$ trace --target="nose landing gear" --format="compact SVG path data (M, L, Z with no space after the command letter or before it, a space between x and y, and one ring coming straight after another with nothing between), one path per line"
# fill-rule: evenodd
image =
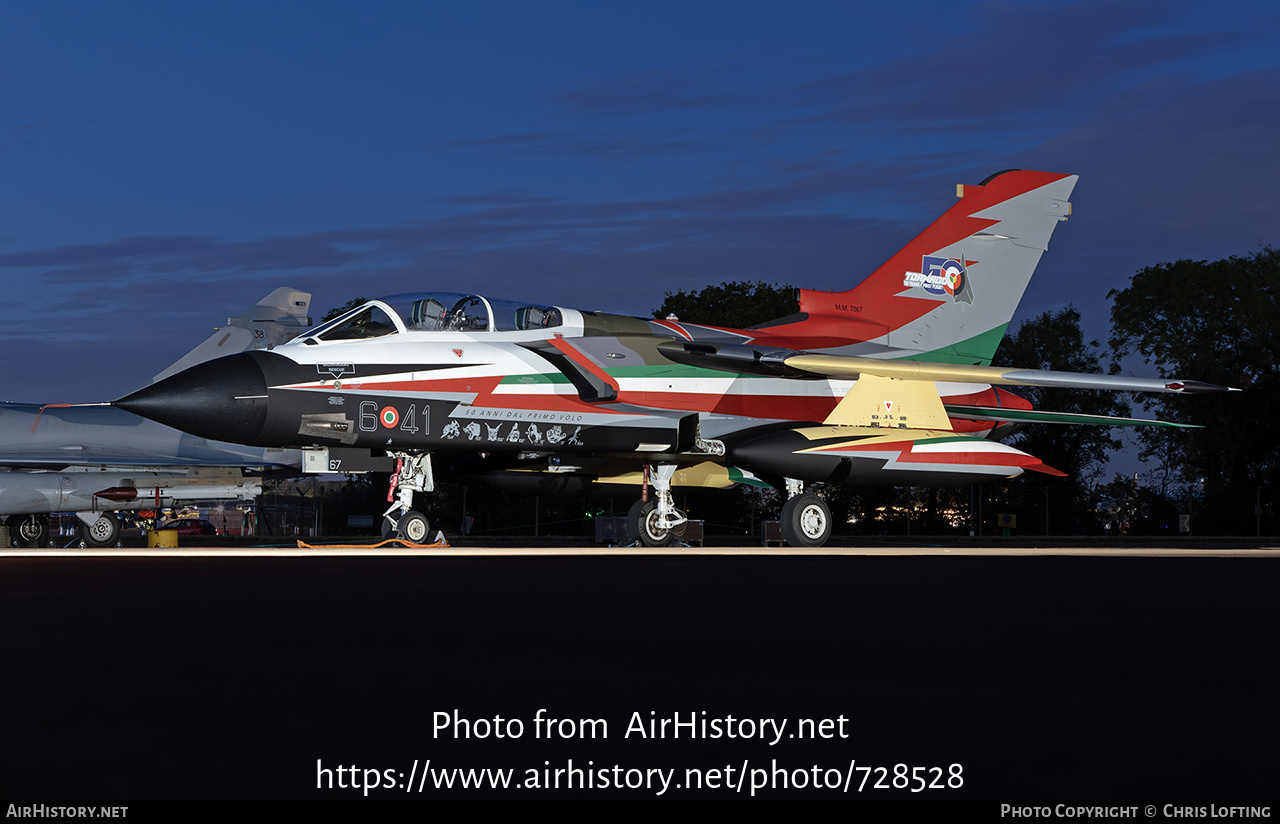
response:
M639 500L631 507L627 519L627 535L633 541L638 540L643 546L654 547L668 546L677 541L678 534L687 520L686 514L676 508L670 491L672 478L677 468L677 464L660 464L656 466L645 466L646 481L651 481L655 490L657 500Z
M27 548L42 548L48 544L49 530L47 517L43 515L28 514L9 516L6 523L10 530L11 538L16 546Z
M430 492L434 490L434 481L430 453L417 455L401 452L389 453L398 460L396 473L392 476L388 499L392 504L383 515L382 534L385 540L401 540L417 544L428 543L430 539L430 525L428 519L420 512L412 509L414 492Z

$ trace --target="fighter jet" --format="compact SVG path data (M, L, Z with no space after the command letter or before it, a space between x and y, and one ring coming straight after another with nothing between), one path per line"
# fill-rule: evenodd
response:
M115 545L121 526L113 511L168 507L178 501L249 500L260 493L260 479L244 475L245 468L259 471L286 468L299 472L302 458L299 451L215 442L190 435L110 406L79 407L0 403L0 517L5 516L13 540L21 547L43 547L49 539L48 513L73 511L81 522L81 539L89 546ZM283 343L310 326L308 293L280 287L239 317L231 318L209 338L153 379L158 380L206 360L254 349L268 350Z
M1204 383L990 367L992 357L1054 229L1070 215L1075 175L1013 170L991 176L977 186L957 186L958 202L891 259L848 292L798 290L799 313L748 329L731 329L453 293L400 294L367 303L275 350L236 355L195 366L116 401L116 406L204 437L261 446L319 449L335 446L379 448L399 460L385 530L415 542L428 534L428 522L413 506L414 493L432 490L432 453L470 452L492 479L536 479L573 490L570 480L636 484L643 492L629 513L629 531L647 545L666 545L687 518L675 506L670 489L681 484L716 487L758 482L787 491L781 530L790 545L821 546L832 532L831 514L812 484L960 484L1016 476L1025 470L1056 473L1036 458L989 437L1005 422L1160 423L1032 411L1029 403L1001 386L1024 385L1187 393L1225 390Z

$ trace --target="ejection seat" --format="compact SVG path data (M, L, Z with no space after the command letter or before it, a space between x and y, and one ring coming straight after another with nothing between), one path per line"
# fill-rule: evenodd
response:
M415 330L432 331L441 331L444 327L445 310L443 304L433 298L425 298L413 302L411 313L411 328Z

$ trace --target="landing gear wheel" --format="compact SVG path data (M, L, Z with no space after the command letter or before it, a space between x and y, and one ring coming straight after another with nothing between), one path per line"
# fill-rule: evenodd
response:
M8 518L7 523L10 529L11 538L16 546L28 548L43 548L48 542L49 531L47 518L42 515L29 514L31 515L13 515Z
M407 541L420 544L425 543L429 533L429 522L423 514L413 510L410 510L400 517L397 527L397 536Z
M638 538L644 546L653 547L669 546L675 538L671 530L665 530L659 527L657 501L637 501L631 508L627 517L627 536L632 539Z
M824 545L830 536L832 528L832 521L829 508L819 496L809 493L793 496L785 502L781 512L781 529L787 544L793 546L816 547Z
M81 525L81 535L86 544L91 547L102 547L113 546L117 543L121 527L118 518L109 514L103 514L90 525Z
M382 520L381 537L385 540L390 540L398 537L398 519L393 518L391 515L385 515Z

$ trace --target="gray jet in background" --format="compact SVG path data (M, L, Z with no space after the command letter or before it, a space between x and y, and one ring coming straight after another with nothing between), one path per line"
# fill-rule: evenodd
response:
M261 491L260 479L245 472L300 471L302 458L298 450L243 446L196 437L110 406L47 406L0 402L0 513L16 546L43 547L49 540L49 513L74 512L81 522L81 536L89 546L111 546L117 542L121 526L113 511L163 508L182 502L255 498ZM286 342L310 326L310 293L279 287L239 317L233 318L197 347L153 378L153 382L206 360L256 349L269 349Z

